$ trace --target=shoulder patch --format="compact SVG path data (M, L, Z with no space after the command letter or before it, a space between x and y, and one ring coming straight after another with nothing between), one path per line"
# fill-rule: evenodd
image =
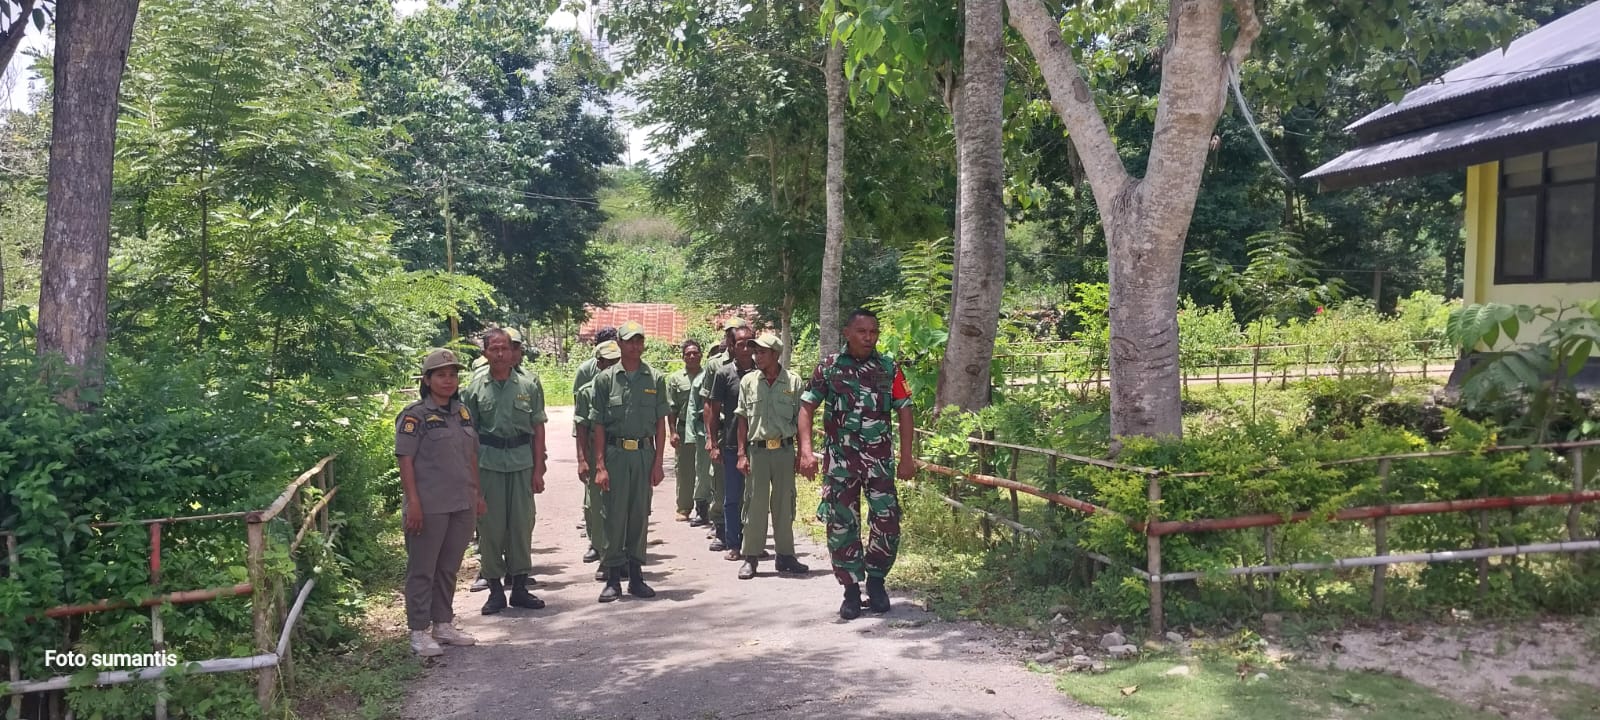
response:
M464 425L470 425L472 421L471 415L464 405L458 408L460 418Z
M400 433L411 435L416 435L418 422L414 416L407 415L402 418L399 429Z

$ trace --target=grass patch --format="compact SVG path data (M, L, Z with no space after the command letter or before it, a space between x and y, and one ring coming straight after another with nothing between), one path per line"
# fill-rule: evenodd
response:
M1565 677L1551 677L1536 680L1527 676L1517 676L1512 682L1519 687L1536 689L1540 705L1558 720L1576 720L1600 717L1600 687L1572 680Z
M306 720L359 718L373 720L398 716L411 680L419 674L422 665L410 654L403 605L395 601L404 575L403 537L397 522L391 522L379 538L379 544L385 551L385 572L375 573L366 581L372 592L364 598L358 639L344 646L312 656L299 658L295 666L295 684L291 701L294 717Z
M1238 664L1217 660L1175 660L1154 659L1125 664L1116 663L1105 674L1067 673L1058 678L1058 689L1083 702L1105 709L1114 716L1138 720L1304 720L1308 718L1380 718L1400 720L1490 720L1500 716L1469 708L1404 679L1384 674L1286 666L1262 670L1268 677L1255 680L1257 670L1248 667L1241 682ZM1175 667L1188 667L1187 675L1167 675Z

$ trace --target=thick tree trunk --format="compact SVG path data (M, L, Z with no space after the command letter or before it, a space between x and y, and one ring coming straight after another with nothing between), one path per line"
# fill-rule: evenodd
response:
M959 173L958 240L955 252L959 278L952 300L950 335L940 372L936 403L940 409L953 405L971 412L989 405L990 373L1005 275L1005 240L1006 218L1003 202L1004 165L1002 140L1003 100L1005 84L1003 46L1003 0L967 0L965 7L965 30L959 123L956 128Z
M827 101L827 147L825 192L826 216L825 242L821 275L819 318L819 351L822 358L837 351L841 345L840 299L843 247L845 243L844 198L845 118L846 89L843 68L843 44L832 41L827 52L825 68ZM784 345L788 353L787 338Z
M111 189L119 90L139 0L79 0L56 5L57 42L54 63L54 97L37 340L40 354L60 354L88 386L98 385L103 367L107 328L106 321Z
M1210 138L1226 99L1223 82L1229 65L1236 67L1244 61L1261 29L1252 0L1231 0L1239 31L1230 50L1221 52L1222 3L1202 0L1169 0L1168 42L1162 56L1162 81L1146 176L1137 182L1128 176L1091 91L1061 37L1060 26L1040 0L1008 0L1011 24L1022 34L1038 62L1055 110L1067 127L1091 185L1107 238L1110 273L1112 435L1181 436L1180 374L1176 314L1177 286L1185 241L1203 173Z

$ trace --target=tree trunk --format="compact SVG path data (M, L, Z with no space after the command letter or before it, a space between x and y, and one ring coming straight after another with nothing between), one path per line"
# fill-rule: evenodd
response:
M52 133L41 278L37 342L40 355L59 353L79 373L81 381L89 388L100 384L105 352L111 189L119 89L139 0L80 0L57 4Z
M826 58L827 126L826 193L826 232L821 277L819 319L819 354L823 358L840 348L840 294L843 248L845 241L844 200L845 114L846 94L844 84L842 43L834 41L829 46ZM789 353L787 338L784 352Z
M1176 313L1177 283L1187 233L1203 173L1210 138L1226 100L1224 80L1228 66L1242 65L1261 29L1253 0L1231 0L1238 31L1231 48L1222 52L1220 1L1169 0L1168 41L1161 60L1162 80L1145 179L1134 181L1127 173L1089 87L1061 36L1060 25L1040 0L1008 0L1011 25L1021 33L1035 57L1050 93L1052 105L1067 127L1093 191L1106 234L1110 267L1111 373L1112 435L1181 436L1180 375Z
M1005 240L1006 216L1002 197L1004 174L1002 131L1005 78L1002 42L1004 33L1003 0L967 0L965 7L965 29L959 122L956 127L960 197L957 216L958 234L955 252L959 276L952 298L950 334L940 372L936 403L938 409L953 405L972 412L989 405L991 367L1005 276Z
M784 285L783 299L780 308L780 338L783 348L780 359L781 366L792 369L793 345L792 319L796 300L792 251L786 247L781 252L781 269ZM808 373L804 376L809 377Z

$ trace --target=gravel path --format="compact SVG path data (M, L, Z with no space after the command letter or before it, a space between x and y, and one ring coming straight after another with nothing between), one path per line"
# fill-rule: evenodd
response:
M1105 717L1101 712L1080 706L1054 689L1052 676L1027 671L989 631L972 624L942 622L897 593L891 613L844 622L836 616L841 590L829 573L826 552L797 527L800 558L813 569L808 577L779 577L765 561L757 579L737 580L737 564L708 551L704 530L673 521L670 456L667 481L656 490L646 577L659 594L649 601L628 597L603 606L595 601L602 586L591 578L596 566L579 562L587 541L580 538L581 498L570 435L571 407L550 411L551 464L535 532L535 591L549 606L539 611L511 609L490 618L478 614L484 594L461 591L455 599L459 625L480 639L476 648L449 648L416 680L406 708L407 718L832 718L1027 718L1031 720ZM464 585L476 569L463 569Z

